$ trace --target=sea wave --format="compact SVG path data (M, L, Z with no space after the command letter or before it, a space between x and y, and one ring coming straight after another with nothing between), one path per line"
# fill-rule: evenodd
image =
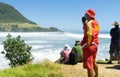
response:
M35 49L39 49L43 48L52 47L51 45L31 45L33 50Z
M8 34L9 33L14 37L18 36L19 34L25 41L25 42L31 46L32 46L32 51L33 49L32 53L34 57L34 62L44 60L46 58L52 61L53 61L57 60L60 56L60 54L59 54L63 48L64 46L64 44L68 44L72 47L74 45L74 41L80 39L80 41L83 37L83 34L82 33L78 34L74 33L62 32L16 32L18 33L12 32L1 32L0 35L0 43L1 43L6 39L6 37ZM103 39L100 39L99 50L98 54L98 58L102 59L101 58L103 57L104 59L106 55L106 53L108 53L109 47L110 35L108 34L99 34L99 38L101 38ZM8 67L9 61L8 63L8 59L7 61L1 53L0 57L1 65L0 63L0 68L3 68ZM3 45L1 44L0 47L0 52L3 51ZM105 55L103 55L104 53Z
M79 38L83 38L83 34L79 34L64 32L2 32L0 33L1 37L3 36L7 36L8 34L8 33L12 35L14 37L18 36L19 35L23 36L24 37L59 37L57 38L62 37L68 37ZM99 34L99 38L110 38L110 35L108 34Z
M2 51L4 49L2 44L1 46L0 44L0 51Z
M47 59L48 59L54 62L55 61L60 57L61 48L57 48L59 49L45 49L44 52L32 52L32 53L34 57L34 62L44 61L42 60Z
M83 38L83 34L79 34L69 33L65 33L67 36L75 38ZM99 38L110 38L110 35L108 34L99 34Z
M26 40L25 42L28 44L38 43L42 44L47 43L49 42L42 40Z
M99 34L99 38L111 38L109 34Z

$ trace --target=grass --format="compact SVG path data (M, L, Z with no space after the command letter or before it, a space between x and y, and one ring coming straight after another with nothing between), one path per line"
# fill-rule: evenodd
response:
M44 62L35 64L28 64L23 66L13 67L15 68L10 68L5 70L1 70L0 73L0 77L87 77L87 72L84 68L83 70L82 63L78 63L77 65L67 65L54 63L49 61L50 60L45 60ZM99 77L120 77L120 65L117 64L117 61L112 62L115 64L107 64L104 62L100 61L98 62L99 64L98 63L99 69Z
M18 66L18 67L11 68L1 71L0 72L0 77L64 77L62 72L60 66L51 62L47 60L43 61L45 62L34 64L30 64L22 66Z

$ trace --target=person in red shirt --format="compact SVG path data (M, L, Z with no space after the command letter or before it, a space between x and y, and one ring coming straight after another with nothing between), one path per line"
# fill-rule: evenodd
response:
M90 10L87 10L84 17L82 17L82 21L83 25L84 35L83 39L80 44L81 44L83 51L83 66L86 70L87 68L88 77L98 77L98 67L95 60L96 60L96 56L98 48L98 42L99 44L98 37L99 31L100 29L99 24L95 19L95 11L92 9L88 9ZM94 74L95 72L95 76Z

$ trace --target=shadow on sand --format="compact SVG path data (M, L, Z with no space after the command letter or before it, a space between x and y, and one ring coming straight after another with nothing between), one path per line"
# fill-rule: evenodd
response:
M120 65L115 65L111 67L105 67L108 69L115 69L120 70Z

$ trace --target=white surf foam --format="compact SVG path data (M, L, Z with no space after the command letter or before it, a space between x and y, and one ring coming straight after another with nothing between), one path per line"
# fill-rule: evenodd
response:
M41 61L45 59L49 59L49 60L54 62L55 61L60 57L60 53L62 49L61 48L59 49L47 49L43 51L45 52L32 52L32 53L34 57L34 62Z
M71 44L71 40L81 39L83 38L83 34L66 33L62 32L64 33L58 32L37 32L33 33L33 32L24 33L20 32L18 33L14 33L10 32L10 34L14 37L19 36L17 35L21 35L21 37L25 37L25 42L29 44L31 44L33 50L37 50L37 51L38 52L34 51L32 53L34 57L34 62L39 61L41 61L47 58L48 59L52 61L56 61L60 56L59 52L60 53L62 49L61 47L57 47L56 49L56 43L55 45L56 41L60 41L61 42L56 42L60 45L57 46L61 46L63 43L63 45L67 42L65 41L69 39L68 43L69 45L69 41ZM103 55L109 52L104 53L104 51L108 51L108 49L106 47L109 47L108 43L107 46L104 45L104 43L101 43L101 45L99 49L100 49L98 54L98 58L103 58L107 55ZM7 67L7 66L9 62L5 59L3 55L0 54L0 62L1 60L0 68L4 68ZM99 38L103 38L104 41L104 38L108 38L109 40L110 36L109 34L101 34L100 33ZM8 34L8 32L1 32L0 35L0 37L4 38L2 37L4 37L5 39ZM0 45L0 51L4 50L3 49L3 45ZM1 39L0 42L2 42ZM42 50L38 50L41 49L42 48ZM42 37L42 41L41 39ZM47 41L46 39L47 37ZM40 38L37 38L38 37ZM72 38L74 39L71 39ZM46 49L47 48L49 49Z

